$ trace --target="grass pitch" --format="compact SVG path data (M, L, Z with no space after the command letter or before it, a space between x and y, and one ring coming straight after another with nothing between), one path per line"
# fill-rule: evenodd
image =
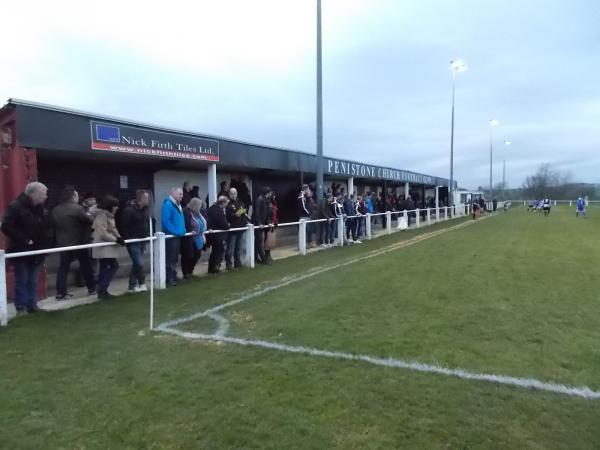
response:
M147 296L133 295L64 312L21 318L0 331L2 374L0 381L0 441L8 448L471 448L593 449L600 443L600 401L545 392L366 364L220 343L187 340L147 330ZM591 209L589 219L575 219L573 209L558 207L547 217L519 209L371 258L313 276L220 311L230 324L228 336L414 361L494 374L524 377L600 390L600 302L597 272L600 265L600 220ZM198 280L157 294L157 319L163 322L209 309L258 286L272 286L284 277L334 265L437 229L454 226L457 220L419 230L383 237L364 244L276 262L274 266ZM206 317L177 326L180 330L214 334L218 324Z

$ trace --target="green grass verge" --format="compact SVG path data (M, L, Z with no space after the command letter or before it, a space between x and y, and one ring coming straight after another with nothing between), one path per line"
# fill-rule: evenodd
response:
M145 295L135 295L63 312L20 318L0 332L2 371L0 385L0 441L5 448L165 448L343 448L472 448L593 449L600 440L600 402L446 377L258 349L183 340L146 330L148 301ZM234 326L232 334L328 348L415 359L513 375L532 376L598 388L600 320L595 272L600 260L597 218L575 221L571 210L556 208L549 219L519 210L301 283L225 311ZM328 264L457 222L451 222L424 229L380 238L362 245L279 261L275 265L192 282L157 294L157 319L163 321L209 308L256 286L270 284L284 276ZM188 325L195 330L210 330L210 321Z

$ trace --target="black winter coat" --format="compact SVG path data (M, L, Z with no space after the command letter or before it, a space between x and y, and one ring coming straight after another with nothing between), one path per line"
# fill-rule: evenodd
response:
M9 238L8 253L37 250L51 247L53 241L53 232L51 220L48 210L42 205L34 206L28 196L23 193L12 202L10 203L5 212L0 229ZM44 259L39 257L35 257L35 259Z
M225 211L219 205L215 203L208 209L207 216L207 228L210 230L228 230L230 227L225 215ZM218 242L224 240L227 234L225 233L211 233L206 235L208 244L213 245Z
M149 228L149 208L147 207L140 208L136 201L132 201L129 205L124 208L120 216L120 219L118 225L119 232L124 239L132 239L145 238L149 236L150 229Z
M258 198L254 204L253 210L252 221L254 225L266 225L268 222L268 206L266 198L262 195L258 197Z
M240 228L246 226L247 222L246 214L239 215L235 214L241 209L246 209L245 203L239 199L229 201L226 210L226 216L227 220L232 228Z

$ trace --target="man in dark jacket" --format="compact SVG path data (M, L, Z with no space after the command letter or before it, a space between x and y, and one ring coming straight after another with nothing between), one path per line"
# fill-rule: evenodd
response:
M328 221L319 222L319 241L321 247L328 247L333 240L333 236L330 236L330 220L335 217L332 213L330 206L333 200L332 192L328 192L323 198L319 203L318 208L318 219L325 219Z
M78 192L71 187L62 192L62 203L53 209L51 215L54 226L57 247L65 247L89 244L93 219L91 215L86 213L84 207L80 205ZM74 259L78 259L80 271L90 295L94 295L96 291L96 281L94 277L90 253L88 249L61 252L59 256L59 266L56 278L56 300L62 300L73 296L67 292L67 278L71 263Z
M237 175L231 178L230 187L236 189L238 195L238 199L245 205L246 209L249 209L252 204L250 192L248 187L244 181L241 175Z
M7 207L0 229L9 238L8 253L31 251L47 248L52 244L52 226L50 216L47 209L43 206L47 198L47 187L40 182L32 182L27 185L24 192ZM22 314L26 309L30 314L38 311L36 296L39 272L44 259L44 256L28 256L11 259L15 276L14 302L18 314Z
M229 193L229 202L226 209L226 218L231 228L242 228L246 226L247 222L246 210L246 205L238 198L238 194L236 188L230 188ZM240 259L241 247L244 231L230 231L227 235L227 246L225 258L226 262L226 268L229 270L243 266Z
M255 230L255 259L256 263L269 265L270 263L265 255L264 240L264 230L258 227L268 225L268 219L271 189L268 187L264 187L261 194L255 202L253 207L252 222L257 228Z
M182 201L181 199L181 204L182 208L185 208L191 199L192 197L192 187L190 187L190 182L186 180L183 184L183 189L182 187L183 194Z
M207 214L207 224L208 230L228 230L230 227L226 217L226 210L229 198L225 196L219 196L216 203L209 208ZM211 245L211 253L209 258L208 273L216 274L220 272L220 265L223 258L224 250L224 233L209 233L207 236L207 243Z
M149 210L150 196L148 191L139 189L136 193L136 198L127 205L121 214L120 227L119 231L124 240L147 238L150 232L149 218ZM136 242L127 244L126 248L132 261L132 265L129 277L129 292L142 292L147 291L144 270L144 255L146 247L146 242Z
M354 193L349 196L345 198L343 205L344 214L346 217L346 239L349 243L357 240L356 233L356 218L354 217L356 214L356 209L354 199Z
M361 195L359 195L355 207L356 215L361 216L356 219L356 234L357 238L356 242L361 243L360 239L362 235L366 232L366 219L365 217L368 212L368 208L366 203Z

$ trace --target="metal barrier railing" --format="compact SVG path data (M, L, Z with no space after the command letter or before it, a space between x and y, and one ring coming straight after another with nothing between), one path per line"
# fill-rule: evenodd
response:
M427 225L431 225L434 220L433 215L435 213L435 223L452 218L464 217L472 212L470 204L462 204L451 207L443 207L361 214L351 216L341 215L337 217L308 220L304 219L294 222L278 223L277 228L283 228L291 226L298 226L298 247L300 255L305 255L307 251L307 224L337 221L337 246L344 246L345 222L349 219L361 218L365 220L365 235L368 240L373 238L371 217L386 216L386 234L392 234L392 216L398 216L398 229L402 218L406 218L406 229L410 228L410 218L415 217L414 227L421 227L421 215L423 215ZM124 240L125 244L148 242L150 246L150 266L151 302L150 324L152 329L153 319L153 294L154 288L162 289L166 287L165 254L165 241L178 237L160 232L153 233L152 223L150 219L150 236L143 238ZM107 242L105 243L95 243L73 246L52 248L6 254L4 250L0 249L0 327L8 324L8 302L6 276L6 266L7 260L23 257L43 255L86 249L119 245L115 243ZM207 230L204 235L241 231L245 232L246 258L246 263L250 268L255 268L254 251L254 232L258 229L272 229L274 225L257 225L249 224L245 227L233 228L226 230ZM196 236L193 232L179 237Z

